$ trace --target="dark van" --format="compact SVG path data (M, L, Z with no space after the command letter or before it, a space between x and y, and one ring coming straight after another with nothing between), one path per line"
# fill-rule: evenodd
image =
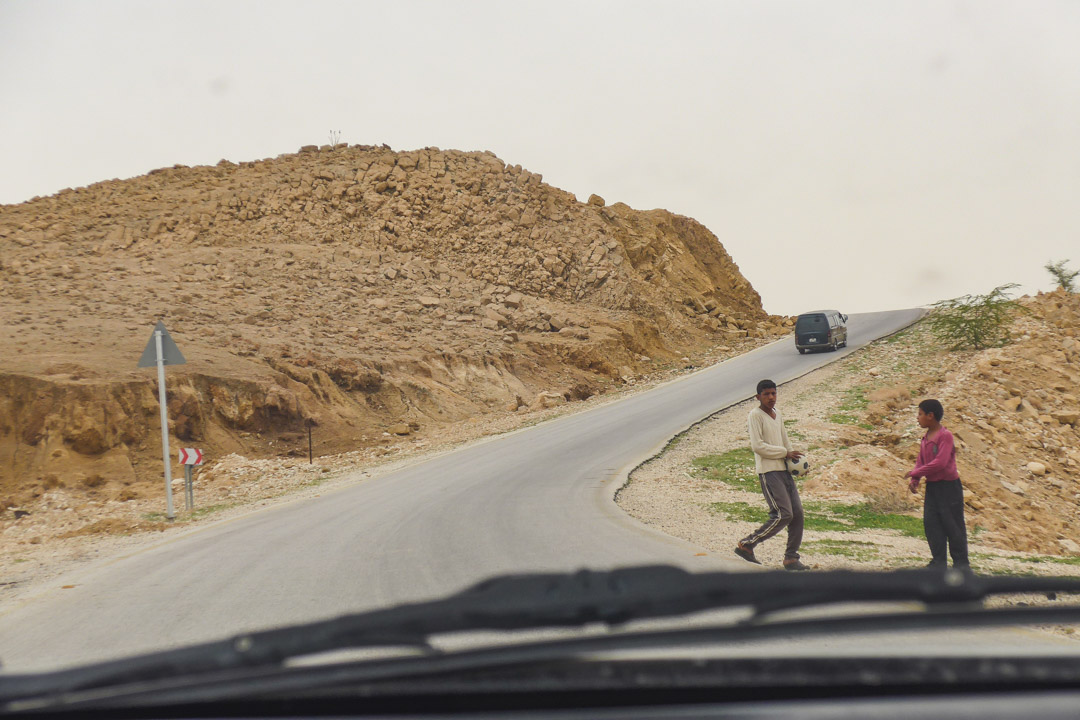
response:
M795 336L796 346L800 354L812 349L825 349L834 350L847 345L847 330L846 323L849 317L835 310L822 310L802 314L798 316L795 326Z

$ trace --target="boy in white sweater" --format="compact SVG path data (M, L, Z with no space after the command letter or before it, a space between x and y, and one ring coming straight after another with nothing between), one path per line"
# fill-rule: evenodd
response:
M758 382L756 398L760 404L749 413L749 435L761 488L769 509L769 518L760 528L737 544L735 553L747 561L760 564L754 554L754 547L788 528L787 543L783 565L785 569L795 571L808 570L807 566L801 563L798 551L802 540L804 516L800 497L793 478L787 467L786 459L799 459L803 453L792 448L780 413L775 408L777 397L776 383L768 379Z

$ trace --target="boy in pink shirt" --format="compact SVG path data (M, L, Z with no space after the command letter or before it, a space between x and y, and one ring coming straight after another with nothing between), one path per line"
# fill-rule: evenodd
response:
M956 467L954 436L940 422L943 417L943 406L938 400L928 399L920 402L917 419L920 426L928 430L921 441L916 467L907 473L910 491L917 494L920 478L927 480L924 504L924 529L932 557L929 567L947 567L946 548L952 557L954 568L969 569L963 495L962 487Z

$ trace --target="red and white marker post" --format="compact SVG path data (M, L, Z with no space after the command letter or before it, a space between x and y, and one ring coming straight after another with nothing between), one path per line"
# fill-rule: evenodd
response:
M183 448L179 450L179 461L184 465L185 471L185 504L188 512L193 511L194 507L192 471L193 466L202 466L204 458L202 450L193 448Z
M203 464L203 454L200 449L190 448L183 448L179 450L179 455L180 463L184 465L189 465L198 466Z

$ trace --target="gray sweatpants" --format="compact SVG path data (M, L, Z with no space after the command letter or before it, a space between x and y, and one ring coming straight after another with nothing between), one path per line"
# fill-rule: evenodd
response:
M786 471L770 471L759 476L760 485L769 508L769 519L756 531L741 541L742 546L752 548L777 534L786 527L788 531L785 559L796 559L800 557L798 550L801 544L804 522L804 512L796 485L790 473Z

